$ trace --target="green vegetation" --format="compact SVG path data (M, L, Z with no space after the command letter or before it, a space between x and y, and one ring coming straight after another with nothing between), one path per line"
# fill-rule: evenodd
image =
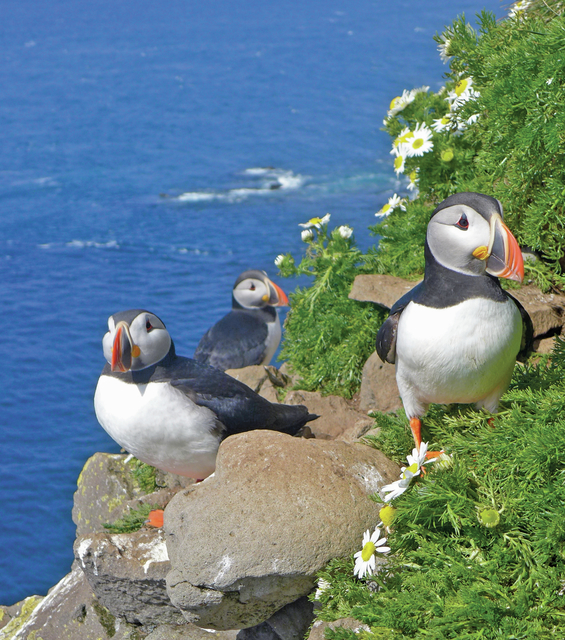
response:
M132 458L129 463L134 481L145 494L153 493L157 489L156 474L156 469L148 464L144 463L136 458Z
M302 234L307 246L306 254L297 266L290 255L280 257L277 262L283 276L308 275L314 277L311 287L299 288L290 296L291 309L285 325L285 336L281 357L290 361L293 370L301 376L300 388L351 397L359 387L363 365L374 350L375 336L385 317L384 311L378 309L371 303L354 301L347 298L356 274L375 272L374 254L364 254L356 248L351 229L345 225L328 232L329 214L323 218L310 221Z
M143 504L137 509L131 509L121 518L112 523L106 523L102 526L111 533L130 533L139 530L145 523L148 518L150 512L154 509L159 508L158 506L152 506L148 504Z
M352 560L335 560L322 575L331 584L320 597L323 604L319 617L328 621L349 615L368 624L372 631L361 634L366 638L415 639L470 638L474 639L545 638L563 637L565 610L565 342L560 340L549 362L518 368L493 425L488 424L488 416L466 407L445 408L434 406L424 422L431 448L442 447L453 456L450 463L431 465L394 504L393 532L387 537L392 551L387 569L361 581L353 577ZM383 427L380 438L372 442L401 462L405 457L397 454L400 442L405 452L411 447L404 417L378 415L377 424ZM328 634L330 638L355 638L355 634L342 630Z

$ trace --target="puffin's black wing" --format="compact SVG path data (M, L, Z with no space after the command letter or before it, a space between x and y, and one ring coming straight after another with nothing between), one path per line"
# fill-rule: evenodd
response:
M223 371L233 368L240 368L261 363L265 354L268 331L267 325L260 310L245 310L233 310L209 329L199 342L193 358L198 362L210 365Z
M173 365L166 368L157 367L150 380L168 382L174 387L186 394L196 404L207 407L215 413L218 419L226 428L225 437L232 434L257 429L269 429L294 434L307 422L318 417L308 413L307 407L300 405L294 406L273 404L257 394L244 384L216 369L187 358L177 357Z
M506 291L506 293L516 305L521 313L523 329L521 347L516 359L521 362L525 362L533 350L534 335L533 324L531 318L526 310L520 302Z
M395 363L396 353L396 349L397 329L400 316L405 307L414 299L416 298L421 288L423 283L419 283L399 299L393 306L386 321L382 324L377 334L376 341L376 351L378 355L383 362Z

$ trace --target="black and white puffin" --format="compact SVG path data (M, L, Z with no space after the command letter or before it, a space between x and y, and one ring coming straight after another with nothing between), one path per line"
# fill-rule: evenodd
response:
M268 278L264 271L254 270L247 270L238 277L232 290L232 310L209 329L199 342L194 355L196 361L213 366L223 371L227 369L238 368L260 364L269 364L281 340L281 325L276 307L288 305L288 298L282 289Z
M235 379L216 369L176 355L173 341L163 323L156 315L145 310L135 309L113 314L108 321L109 330L103 338L103 349L107 362L97 384L94 401L96 415L101 425L118 444L142 461L165 471L202 480L214 471L217 451L221 441L229 435L256 429L270 429L294 435L307 422L316 418L306 407L272 404Z
M435 209L428 225L425 247L425 279L397 301L377 334L376 349L381 360L396 364L396 378L399 391L418 451L421 443L421 418L430 404L471 403L492 413L497 411L500 398L509 385L517 357L525 357L531 348L533 333L531 319L520 303L500 287L498 276L521 282L524 276L523 258L517 241L503 222L502 204L491 196L468 192L451 195Z

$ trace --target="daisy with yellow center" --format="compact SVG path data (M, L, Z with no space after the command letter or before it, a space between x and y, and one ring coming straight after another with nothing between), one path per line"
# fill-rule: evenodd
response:
M354 556L355 560L354 575L362 579L366 575L371 575L375 572L376 562L376 553L382 553L384 554L390 552L390 547L384 546L386 542L386 538L380 538L380 530L377 526L371 536L369 529L364 533L362 550L355 553Z
M313 228L320 229L323 225L328 223L330 219L330 215L329 213L321 218L317 217L311 219L306 223L299 223L299 226L305 229L309 229Z
M433 124L431 125L433 130L438 133L447 130L450 126L451 122L451 118L449 114L448 114L439 119L434 120Z
M418 186L418 169L414 169L408 176L410 180L409 184L407 185L407 189L411 191L417 190Z
M408 90L404 90L401 96L396 96L391 102L387 114L389 117L395 115L404 109L415 99L415 94Z
M455 109L471 99L478 97L479 93L473 88L473 77L467 77L459 80L454 89L448 93L446 100L450 103L451 110Z
M435 459L427 460L426 457L428 443L421 443L419 449L413 448L412 453L407 456L408 467L401 467L401 475L399 480L383 487L382 490L387 494L384 499L386 503L399 496L407 490L414 478L420 475L423 465L435 461Z
M395 193L388 201L374 216L388 216L394 209L398 207L404 211L406 210L405 205L405 199L401 198Z
M521 18L525 17L527 9L529 8L532 3L531 0L520 0L514 3L510 9L508 15L509 18Z
M422 156L433 149L433 143L432 141L433 133L424 123L420 123L413 132L413 136L409 138L407 142L402 143L399 147L399 151L408 157Z
M392 149L390 152L391 156L397 154L400 146L401 145L408 142L415 134L406 126L400 133L394 141Z
M404 172L405 162L405 156L399 152L398 151L395 159L394 162L394 170L397 175L399 175Z

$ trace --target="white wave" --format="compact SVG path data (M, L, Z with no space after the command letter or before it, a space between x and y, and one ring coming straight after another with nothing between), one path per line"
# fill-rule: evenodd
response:
M115 249L119 248L119 244L115 240L111 240L105 243L90 241L73 240L64 244L65 246L75 248L106 248Z
M249 175L264 175L271 172L275 170L275 168L273 167L255 167L251 168L245 169L243 173Z
M183 193L173 199L182 202L197 202L214 201L239 202L253 196L264 196L279 190L291 190L298 189L305 184L307 178L290 170L280 169L269 167L253 167L244 170L242 174L255 178L260 178L258 186L249 186L231 189L224 191L193 191Z
M186 192L179 195L176 199L180 201L196 202L201 201L206 201L213 200L218 198L218 194L214 193L204 192Z

